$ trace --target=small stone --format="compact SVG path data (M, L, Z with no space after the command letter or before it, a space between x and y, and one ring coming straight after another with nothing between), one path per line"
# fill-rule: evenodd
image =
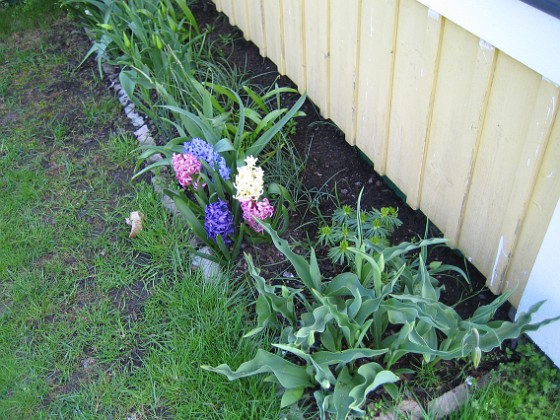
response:
M151 164L158 162L163 159L163 156L161 154L157 153L151 156L147 159L148 163ZM150 138L151 140L151 137Z
M221 267L216 263L206 258L204 258L196 254L193 258L192 263L193 267L200 269L203 275L203 279L207 282L212 284L216 284L220 279L222 272ZM203 254L213 255L212 251L209 247L205 246L197 250Z

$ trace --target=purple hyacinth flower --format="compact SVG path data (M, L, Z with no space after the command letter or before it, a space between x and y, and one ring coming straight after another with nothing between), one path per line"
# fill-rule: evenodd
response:
M225 159L218 153L214 149L212 145L199 138L195 138L190 141L184 143L183 149L183 153L187 154L191 154L195 156L200 160L204 160L211 167L217 170L222 179L226 180L230 180L231 169L227 167Z
M232 241L230 237L233 235L234 231L233 220L233 216L228 207L228 203L218 198L218 201L207 205L205 209L205 218L204 227L207 233L209 239L216 241L217 235L220 235L226 244L230 244Z

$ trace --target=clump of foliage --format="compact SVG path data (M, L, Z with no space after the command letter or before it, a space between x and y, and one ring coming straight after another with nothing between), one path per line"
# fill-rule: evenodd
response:
M527 314L521 314L516 322L492 320L497 309L506 301L510 294L504 293L489 304L479 307L470 318L464 319L450 306L440 302L441 286L435 277L437 273L451 269L460 273L459 268L427 263L427 247L446 242L442 239L426 239L416 243L404 242L394 246L384 245L382 241L372 248L365 239L360 217L356 217L356 239L347 251L353 255L344 271L331 279L323 279L313 248L308 259L294 252L287 241L281 239L271 227L263 224L276 246L292 262L300 286L270 285L261 275L250 256L246 255L258 296L256 303L257 325L247 336L266 331L272 333L276 339L273 350L259 349L255 357L233 370L227 365L203 368L225 375L232 380L263 373L283 387L282 406L292 405L308 393L313 393L322 419L330 415L343 420L350 415L365 415L364 406L368 394L380 386L396 397L398 375L411 370L394 369L395 363L408 354L417 354L427 363L470 357L476 367L483 354L499 346L502 342L538 328L554 320L531 323L531 317L542 303L533 306Z
M341 264L353 262L355 254L349 250L352 246L356 247L358 242L363 243L368 250L379 249L388 245L388 238L402 223L398 218L398 211L390 206L379 209L373 209L369 211L359 210L359 214L355 208L349 205L343 205L334 211L331 224L320 226L317 245L329 247L328 256L334 264Z
M261 153L267 152L267 158L276 151L269 144L277 140L284 127L293 123L293 118L303 115L299 110L305 100L304 95L289 109L281 107L281 94L296 93L294 89L276 87L261 93L244 84L239 85L232 80L231 87L214 83L213 76L206 80L197 79L202 73L198 67L205 53L206 34L200 30L186 0L133 0L127 2L111 0L65 0L63 4L89 25L96 40L85 58L95 53L101 73L103 62L120 66L119 80L128 98L153 121L162 137L170 139L165 146L147 145L139 160L138 166L160 153L164 158L140 170L137 175L164 167L172 168L180 188L170 185L166 191L175 201L195 236L212 250L212 256L206 252L199 254L219 262L228 262L236 259L243 239L248 236L254 240L263 229L254 220L267 220L277 229L282 230L287 224L287 207L293 205L288 189L272 181L265 190L261 175L256 192L249 197L240 197L240 190L244 172L259 173L263 170L255 164Z

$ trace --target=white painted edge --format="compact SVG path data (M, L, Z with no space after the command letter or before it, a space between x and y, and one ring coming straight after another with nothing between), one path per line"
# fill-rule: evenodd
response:
M560 200L557 204L531 272L518 309L518 313L525 312L534 304L541 301L546 301L533 318L534 322L560 315L560 283L557 266L560 249ZM547 354L558 367L560 367L560 347L558 339L560 335L560 321L557 321L528 334L534 342Z
M537 72L557 85L560 85L560 50L558 46L560 42L560 20L553 17L519 0L416 0L433 10Z

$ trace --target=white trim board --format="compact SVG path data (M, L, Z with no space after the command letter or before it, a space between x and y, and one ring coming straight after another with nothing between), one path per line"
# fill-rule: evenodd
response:
M545 299L546 302L533 317L535 321L560 316L560 285L558 269L558 259L560 252L560 200L556 207L533 267L518 309L518 313L525 312L534 304ZM552 360L560 368L560 347L559 343L560 329L560 320L528 334L534 341Z
M429 8L524 64L555 84L560 86L560 20L553 17L529 5L518 0L416 0Z

